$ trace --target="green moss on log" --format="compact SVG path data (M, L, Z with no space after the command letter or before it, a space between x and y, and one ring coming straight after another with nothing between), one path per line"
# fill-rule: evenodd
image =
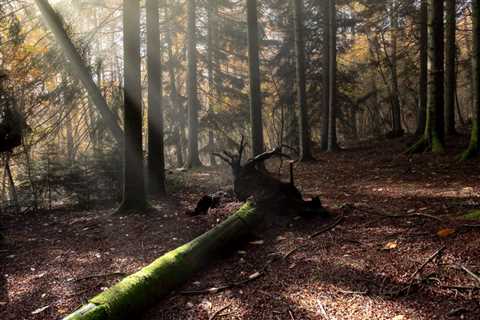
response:
M221 249L230 245L250 232L263 218L262 214L248 201L236 213L214 228L188 243L174 250L167 253L136 273L127 277L109 289L89 300L90 303L63 319L66 320L104 320L131 319L132 315L142 311L187 281L197 271L207 265L209 261L217 255Z
M463 216L464 219L471 220L480 220L480 210L477 209L469 212Z

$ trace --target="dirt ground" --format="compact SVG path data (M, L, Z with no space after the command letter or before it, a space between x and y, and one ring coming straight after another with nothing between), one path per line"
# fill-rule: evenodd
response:
M480 207L479 160L458 163L455 158L458 150L442 156L423 154L410 157L401 154L404 144L380 141L330 154L317 154L318 162L296 165L296 181L307 198L318 194L331 215L329 219L302 219L294 216L289 222L272 227L210 265L181 289L148 311L141 319L339 319L480 319L480 281L467 272L480 275L480 227L465 227L476 223L460 218L467 212ZM133 273L164 253L194 238L215 225L238 207L238 203L225 202L206 216L189 217L184 213L206 192L229 188L228 169L224 169L179 173L187 183L168 199L155 203L155 209L147 214L124 216L112 215L114 209L80 212L62 210L18 216L2 215L2 224L7 241L0 246L0 319L58 319L72 311L98 292L110 286L127 274ZM214 289L246 279L258 272L262 272L260 277L242 285L219 291ZM336 227L310 240L310 235L341 218ZM180 291L199 291L210 289L209 293L189 294Z

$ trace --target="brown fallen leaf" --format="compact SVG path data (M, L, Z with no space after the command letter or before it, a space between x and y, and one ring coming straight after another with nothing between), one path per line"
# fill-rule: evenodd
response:
M456 233L455 229L447 228L442 228L437 231L437 236L441 237L439 238L444 238L448 237Z

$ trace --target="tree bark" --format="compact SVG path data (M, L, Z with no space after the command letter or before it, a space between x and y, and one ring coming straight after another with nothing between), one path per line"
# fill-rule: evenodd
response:
M156 195L163 195L166 193L165 186L165 167L164 144L163 110L162 101L162 73L161 56L159 32L159 7L158 0L146 0L147 50L148 93L148 175L149 193Z
M336 58L337 54L336 50L337 42L337 33L336 10L336 0L329 0L329 61L330 59L329 68L329 117L328 144L327 151L334 151L338 149L337 138L337 128L336 124L337 118L337 92L336 81L337 63Z
M437 0L429 0L429 46L428 50L429 54L428 86L428 105L427 112L426 135L427 142L431 146L432 152L437 153L444 151L444 96L443 92L444 88L444 23L443 19L444 13L444 2Z
M293 0L294 2L295 43L296 55L297 104L299 109L299 134L300 156L300 161L309 161L313 159L311 151L311 145L308 115L308 109L306 93L305 55L304 32L304 13L303 15L304 7L303 0Z
M420 58L420 68L419 91L419 104L417 114L417 126L415 134L417 136L423 135L425 131L426 121L427 99L427 90L428 58L428 7L427 0L421 0L420 17L420 40L419 44Z
M250 107L252 150L254 156L263 153L264 145L263 133L262 114L261 87L260 73L259 52L258 27L257 12L257 0L247 0L248 49L249 75L249 85Z
M323 64L323 86L322 113L322 117L321 140L320 147L322 151L326 151L328 148L329 117L329 73L330 65L329 32L330 27L329 0L323 0L323 6L322 8L324 21L323 26L323 58L322 56Z
M119 144L123 143L123 133L118 123L117 117L115 115L109 108L100 90L93 80L91 74L62 25L62 22L59 16L50 5L48 0L35 0L36 3L43 17L46 24L49 28L57 41L58 44L62 49L65 55L71 64L72 68L71 76L76 78L81 81L94 105L95 105L111 132L113 137Z
M445 15L446 20L445 37L446 41L445 46L445 93L445 135L452 135L456 134L455 125L455 101L456 79L456 74L455 70L456 62L456 0L445 0Z
M472 0L472 17L473 25L472 36L473 40L472 57L473 95L473 112L474 110L469 148L462 154L462 159L466 159L478 156L480 148L479 142L480 140L480 132L479 128L480 122L480 63L479 59L480 53L480 0Z
M398 35L398 22L398 5L397 0L394 0L391 9L391 39L392 45L391 62L390 60L391 65L392 91L391 89L392 97L391 96L392 104L392 133L394 137L402 136L403 132L401 122L401 108L399 96L398 69L397 59Z
M123 200L118 212L127 212L133 210L144 210L147 206L144 176L143 151L142 140L142 126L143 122L142 115L141 72L140 43L140 5L138 1L134 0L124 0L123 24L124 48L124 125L125 131L124 154L124 179Z
M188 243L162 256L149 265L138 272L124 279L109 289L89 300L87 304L68 316L63 320L105 320L130 319L134 318L147 307L153 304L190 279L192 275L205 266L224 249L249 234L263 219L263 214L247 201L236 213L214 228Z
M218 15L217 0L209 0L207 4L208 35L207 36L207 62L208 84L208 112L213 116L215 101L218 97L217 93L216 80L217 76L213 67L214 63L218 63L218 61L214 62L214 58L217 57L216 53L217 37L216 39L217 29L217 17ZM208 148L210 164L212 166L216 165L216 160L213 154L215 142L214 131L209 127L208 136Z
M200 167L202 165L199 158L198 141L198 117L199 105L197 87L197 66L196 31L196 0L187 0L187 69L187 83L188 117L188 156L187 167L192 168Z

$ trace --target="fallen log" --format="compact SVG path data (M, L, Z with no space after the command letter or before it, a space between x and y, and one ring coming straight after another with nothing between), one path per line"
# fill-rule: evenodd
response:
M87 304L68 316L63 320L107 320L130 319L168 294L190 279L193 274L203 268L225 248L246 236L263 220L263 214L250 202L246 202L236 213L214 228L181 247L167 253L136 273L125 278L117 284L89 300Z

